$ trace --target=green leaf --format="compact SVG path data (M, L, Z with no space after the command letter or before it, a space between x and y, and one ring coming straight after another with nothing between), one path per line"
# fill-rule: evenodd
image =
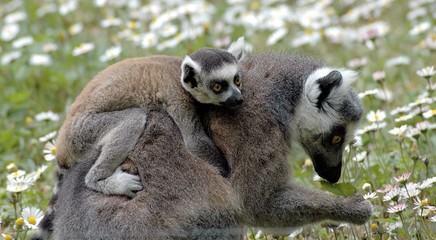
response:
M348 182L332 184L325 181L321 181L321 189L328 191L336 195L347 197L345 196L351 196L355 194L357 190L356 189L352 184Z

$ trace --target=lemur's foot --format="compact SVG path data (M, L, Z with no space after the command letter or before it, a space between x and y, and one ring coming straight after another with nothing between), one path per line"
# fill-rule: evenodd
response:
M103 193L107 195L125 195L131 198L136 197L136 192L142 190L143 186L138 175L134 175L127 173L122 170L121 166L119 166L112 175L104 180L94 181L91 178L87 177L93 174L89 172L85 179L86 186L90 188Z

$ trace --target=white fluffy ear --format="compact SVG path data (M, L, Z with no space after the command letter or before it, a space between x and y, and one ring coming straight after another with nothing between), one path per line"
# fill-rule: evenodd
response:
M317 70L310 74L306 81L305 86L305 94L313 106L320 108L325 101L333 102L340 101L344 94L348 92L352 84L356 79L357 74L353 71L345 69L340 69L322 68Z
M184 87L188 87L186 86L188 85L192 88L196 87L197 85L196 75L201 72L201 66L193 60L188 56L185 56L184 60L182 61L181 68L181 82Z
M244 37L240 37L239 39L231 44L227 51L233 55L238 61L242 60L245 55L245 41Z

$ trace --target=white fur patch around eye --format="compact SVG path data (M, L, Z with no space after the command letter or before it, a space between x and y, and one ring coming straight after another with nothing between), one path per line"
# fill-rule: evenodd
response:
M234 63L236 64L226 64L212 71L207 77L209 79L222 79L227 80L231 79L233 81L234 76L235 76L239 69L238 64Z

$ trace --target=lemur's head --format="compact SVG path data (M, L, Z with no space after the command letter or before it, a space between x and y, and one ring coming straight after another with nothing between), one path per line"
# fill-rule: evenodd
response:
M239 66L239 62L244 56L244 39L240 38L232 44L227 51L219 49L203 48L184 58L181 67L182 72L181 77L181 84L198 102L203 103L229 107L233 107L241 104L243 99L241 93L241 74Z
M344 69L333 69L325 67L316 70L309 75L304 84L304 89L301 101L296 110L295 114L297 125L298 139L302 146L312 159L315 170L320 176L330 182L334 183L338 181L341 175L342 159L342 154L345 147L352 140L359 121L362 115L362 107L351 86L356 78L356 73L352 71Z

